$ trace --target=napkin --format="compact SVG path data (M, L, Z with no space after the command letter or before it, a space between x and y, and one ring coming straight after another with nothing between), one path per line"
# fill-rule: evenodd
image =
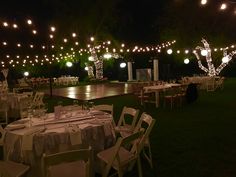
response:
M22 141L22 150L30 150L28 151L32 150L33 146L33 138L35 134L41 132L45 130L46 129L42 127L38 128L32 127L34 128L29 128L25 133L23 136Z
M82 144L82 140L81 131L77 126L78 125L72 125L74 124L70 125L66 128L70 135L71 145L77 145Z
M6 130L7 130L11 131L25 128L25 125L23 124L9 124L8 126L7 124Z

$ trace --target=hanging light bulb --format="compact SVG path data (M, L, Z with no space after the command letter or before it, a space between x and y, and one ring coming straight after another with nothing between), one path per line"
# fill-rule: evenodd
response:
M228 7L227 6L224 2L222 5L221 3L220 10L224 10Z
M201 5L206 5L207 4L207 0L201 0Z
M32 24L32 20L28 19L27 22L27 24L31 25Z
M53 26L50 27L50 28L52 32L55 32L56 28Z

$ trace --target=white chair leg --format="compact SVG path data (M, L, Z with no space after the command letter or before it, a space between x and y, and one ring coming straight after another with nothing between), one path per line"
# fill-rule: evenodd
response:
M138 156L137 163L138 167L138 171L139 177L142 177L142 168L141 163L140 156Z

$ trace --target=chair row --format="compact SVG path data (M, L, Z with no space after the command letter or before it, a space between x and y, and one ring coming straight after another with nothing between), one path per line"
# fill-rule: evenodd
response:
M136 109L129 107L124 107L122 111L118 122L117 125L114 122L115 127L115 131L120 134L120 136L124 138L131 135L132 134L137 132L144 127L147 127L145 133L148 133L144 136L146 136L143 150L144 156L148 161L152 169L153 166L152 161L151 147L150 144L149 139L148 137L155 123L155 119L154 119L149 115L146 113L142 113L142 114L139 120L138 121L139 112L141 112L137 109ZM98 105L94 108L103 111L107 111L111 113L113 116L113 105ZM146 154L145 147L147 147L148 151Z

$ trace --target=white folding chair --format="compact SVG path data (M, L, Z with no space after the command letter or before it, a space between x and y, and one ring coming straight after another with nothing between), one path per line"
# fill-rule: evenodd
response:
M28 172L30 167L27 165L25 165L23 164L10 161L0 161L0 176L7 177L20 177L24 176Z
M137 162L138 167L139 177L142 177L142 173L141 164L139 156L139 152L140 152L138 148L139 146L139 140L143 134L143 131L139 131L129 136L124 138L120 137L117 141L115 145L112 147L102 151L97 154L97 156L101 161L105 163L105 167L103 169L102 173L102 177L108 177L111 169L115 169L117 172L119 177L122 177L125 171L129 169L129 167L133 166L134 162ZM130 147L130 146L132 147L128 149L125 147Z
M33 98L33 92L24 92L22 93L28 97Z
M38 107L43 106L44 105L43 100L44 96L44 92L36 92L33 99L33 106Z
M23 97L19 99L20 116L21 119L26 118L28 115L28 109L32 101L32 98L28 97Z
M151 131L154 125L156 120L154 119L149 115L143 112L138 122L136 128L135 126L134 132L137 132L141 130L145 130L141 141L140 142L140 148L139 148L143 153L144 156L147 160L151 167L152 168L153 168L152 157L150 142L149 137ZM121 135L122 137L126 137L131 135L132 133L125 131L127 132L122 132ZM147 148L147 152L146 150Z
M139 113L139 110L137 109L132 108L128 107L124 107L120 116L120 118L116 127L115 128L116 132L120 132L119 133L123 131L131 131L131 132L133 131L136 124Z
M10 161L0 161L0 176L3 177L20 177L26 174L29 169L29 166L23 164ZM1 125L0 126L0 146L3 146L4 142L5 133L6 133L4 129L3 129Z
M224 77L220 77L217 81L216 79L215 86L216 89L220 88L222 90L224 87Z
M47 176L54 177L90 177L94 176L94 174L92 168L93 159L93 155L91 147L87 148L89 149L82 149L63 152L49 155L43 154L42 161L41 159L42 165L42 177L49 177Z
M215 77L211 77L213 78L210 78L206 81L207 91L215 91Z
M0 146L3 146L4 142L5 133L6 133L2 126L0 124Z

